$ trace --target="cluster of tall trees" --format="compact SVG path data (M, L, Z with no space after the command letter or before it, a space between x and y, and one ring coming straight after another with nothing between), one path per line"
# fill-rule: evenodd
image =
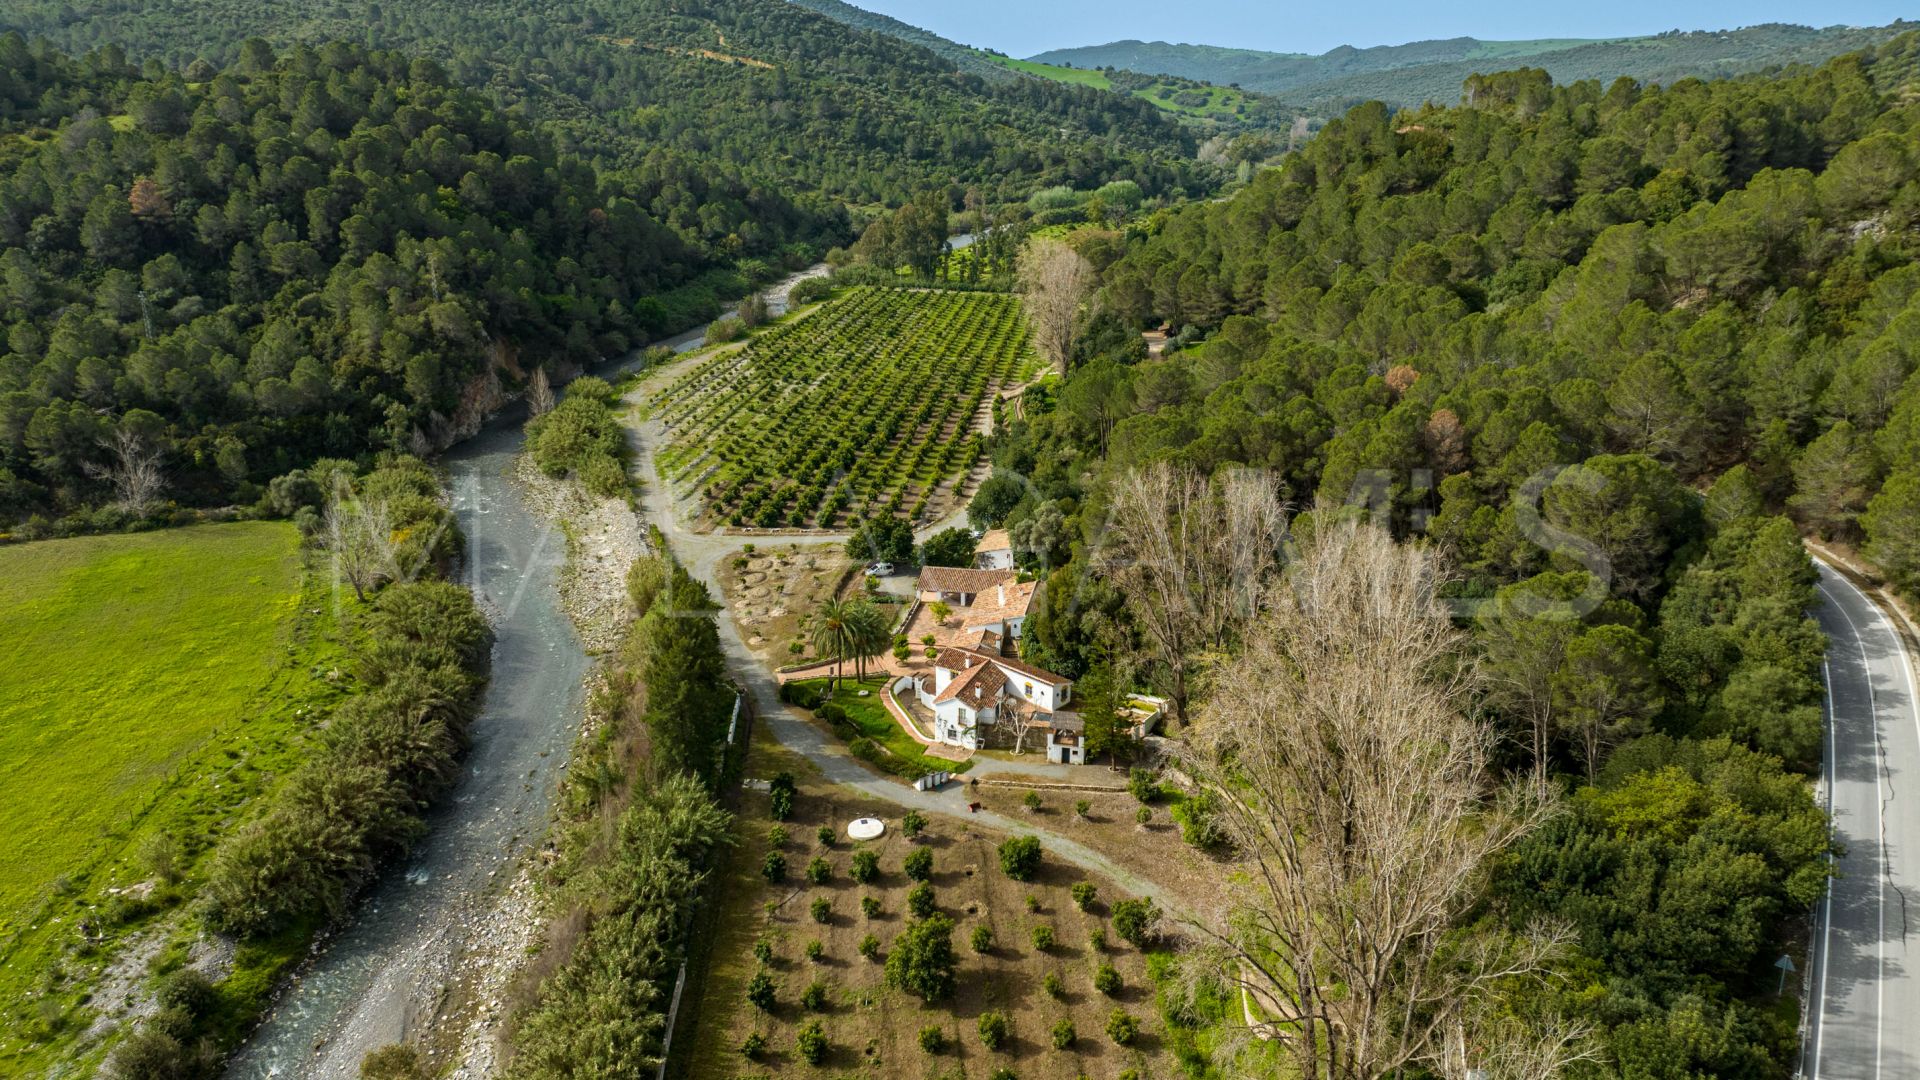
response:
M1075 324L1063 380L1031 388L994 443L996 473L974 505L977 523L1009 527L1025 565L1048 579L1021 645L1038 662L1081 677L1135 679L1198 702L1198 723L1272 643L1273 594L1248 587L1234 617L1198 634L1215 603L1192 571L1249 501L1193 497L1248 473L1293 507L1286 533L1304 542L1357 515L1444 559L1452 574L1436 585L1478 675L1470 700L1492 725L1484 772L1537 800L1569 795L1569 811L1485 857L1460 920L1487 918L1517 936L1548 919L1565 940L1524 1002L1592 1033L1594 1051L1569 1062L1576 1075L1784 1077L1797 1035L1771 1002L1781 939L1823 887L1827 840L1805 776L1818 767L1821 635L1807 613L1818 602L1804 532L1861 544L1897 582L1914 585L1920 386L1911 345L1920 288L1913 262L1920 165L1911 148L1920 113L1909 97L1920 41L1912 35L1816 69L1719 82L1553 86L1535 71L1479 79L1470 106L1397 113L1362 105L1231 199L1160 214L1124 235L1117 258L1089 245L1102 287ZM1221 569L1243 585L1272 577L1285 558L1236 562L1258 545L1233 544ZM1173 333L1164 356L1149 358L1138 331L1162 323ZM1238 841L1253 845L1277 830L1246 819ZM1138 555L1170 536L1182 557Z
M521 977L506 1076L520 1078L632 1075L658 1067L674 985L717 850L729 841L730 814L713 798L728 763L726 741L735 703L709 595L668 555L638 559L629 574L628 592L641 614L610 666L608 691L595 703L606 714L581 747L564 788L560 860L550 874L557 903L542 955Z
M587 365L666 330L657 299L705 268L702 255L652 216L619 181L605 179L484 97L455 86L435 63L339 44L278 55L254 40L226 70L139 75L111 49L73 60L10 34L0 37L8 113L0 128L0 323L0 515L13 520L125 499L113 480L123 439L154 453L169 496L187 504L254 499L268 480L322 457L437 448L479 419L515 367Z

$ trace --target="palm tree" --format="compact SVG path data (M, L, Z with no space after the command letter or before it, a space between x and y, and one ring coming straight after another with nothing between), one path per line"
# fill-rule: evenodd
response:
M857 663L858 678L864 680L864 666L866 659L884 651L890 643L887 621L879 607L869 601L863 599L849 602L847 615L852 633L851 647Z
M831 599L824 603L816 614L812 624L811 643L816 653L824 659L831 658L834 662L834 673L830 681L830 692L836 690L843 660L854 653L856 637L856 624L859 618L853 602Z

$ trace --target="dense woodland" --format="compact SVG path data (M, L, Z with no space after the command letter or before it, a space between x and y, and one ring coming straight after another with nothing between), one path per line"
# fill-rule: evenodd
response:
M1356 511L1448 556L1457 613L1481 654L1509 771L1572 792L1569 809L1506 856L1489 887L1483 917L1517 927L1546 912L1576 928L1560 1005L1600 1028L1607 1075L1785 1077L1792 1069L1797 1018L1772 997L1780 940L1823 889L1826 826L1801 776L1818 768L1823 637L1807 613L1817 603L1801 530L1858 545L1910 589L1920 520L1920 378L1913 376L1920 277L1912 262L1920 190L1911 84L1920 38L1779 78L1555 87L1538 71L1474 80L1468 107L1397 113L1361 106L1231 200L1160 213L1122 237L1089 229L1072 238L1105 282L1064 382L1034 389L994 450L999 471L975 505L983 522L1009 525L1022 558L1050 583L1023 647L1038 663L1080 676L1123 663L1164 692L1205 684L1204 664L1155 649L1138 595L1124 595L1102 570L1116 480L1161 461L1221 476L1242 465L1271 470L1298 511L1299 534ZM1165 358L1149 360L1135 329L1167 319L1176 331Z

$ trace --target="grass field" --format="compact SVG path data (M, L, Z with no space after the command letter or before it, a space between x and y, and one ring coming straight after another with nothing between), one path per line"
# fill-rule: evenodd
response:
M1060 82L1089 86L1102 90L1111 89L1111 83L1104 73L1097 69L1085 69L1061 66L982 53L984 59L1016 71Z
M861 736L881 746L893 758L904 764L904 773L916 776L939 771L963 773L971 767L971 761L957 762L924 754L924 747L904 730L888 711L882 699L891 677L871 676L862 681L852 678L852 665L848 665L848 675L843 678L830 700L845 712L848 720ZM826 691L829 679L800 680L796 685L810 687L820 692Z
M834 525L887 513L918 518L981 458L988 397L1038 364L1017 298L1005 294L857 287L796 322L783 323L755 337L745 348L720 353L658 390L647 402L653 416L666 427L668 443L656 459L668 480L701 496L713 522L760 527Z
M324 596L304 569L297 531L286 523L231 523L127 535L73 538L0 549L0 681L0 825L9 841L7 872L0 877L0 987L13 1023L30 1027L30 1042L48 1042L71 1032L73 1007L83 1003L122 927L143 919L154 906L129 906L117 891L151 876L155 846L168 847L173 869L190 880L193 864L245 802L286 770L314 711L339 693L327 677L339 646L305 610L325 607ZM24 1064L10 1036L0 1043L0 1073ZM29 988L40 998L30 1019L22 1019ZM159 888L153 902L163 907L179 890ZM73 940L85 919L86 944L75 953Z

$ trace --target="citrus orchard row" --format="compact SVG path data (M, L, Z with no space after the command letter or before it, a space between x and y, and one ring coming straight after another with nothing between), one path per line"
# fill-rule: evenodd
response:
M975 463L984 449L976 424L990 395L1036 363L1018 301L1011 295L855 286L807 318L770 329L741 349L719 355L661 388L649 404L669 435L659 465L675 484L698 489L713 517L735 526L829 526L881 514L920 515L934 490Z

